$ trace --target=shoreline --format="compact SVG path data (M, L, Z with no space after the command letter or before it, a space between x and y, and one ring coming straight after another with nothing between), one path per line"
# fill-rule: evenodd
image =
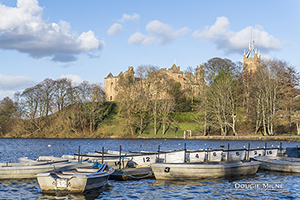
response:
M209 140L252 140L271 141L300 141L300 137L298 136L190 136L185 138L183 137L161 137L157 138L153 137L136 137L139 139L185 139L189 140L190 139Z
M173 136L165 137L149 137L143 136L129 137L125 137L115 135L111 136L110 136L98 138L97 137L93 138L89 138L85 137L79 138L76 137L72 138L45 138L31 137L33 138L27 137L0 137L2 139L129 139L127 140L134 139L180 139L193 140L191 139L200 140L230 140L235 141L233 140L256 141L293 141L295 142L300 141L300 136L193 136L181 137L177 136L177 137Z

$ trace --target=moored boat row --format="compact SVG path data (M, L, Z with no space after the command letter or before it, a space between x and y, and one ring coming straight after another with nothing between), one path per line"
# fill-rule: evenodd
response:
M222 148L216 149L210 149L188 150L186 148L182 150L150 152L137 152L105 151L83 154L65 155L60 158L49 156L41 156L35 160L28 159L27 157L20 158L20 163L1 163L0 174L0 179L9 174L6 178L37 178L42 191L47 193L51 192L62 191L80 193L96 188L101 187L106 184L108 179L123 180L150 178L169 180L194 179L212 178L238 176L255 174L259 168L267 170L272 170L290 172L297 172L298 164L300 167L300 159L282 157L277 157L279 148L235 149L226 149ZM14 168L24 174L30 175L25 177L20 174L12 176ZM252 158L256 159L253 162Z
M149 166L153 163L173 163L196 162L213 162L230 161L234 161L249 160L256 156L277 156L278 148L259 148L255 149L216 149L182 150L167 151L149 152L131 152L111 151L107 151L102 153L102 151L97 151L93 153L90 152L86 154L76 154L73 156L64 155L64 158L68 158L72 157L74 160L78 160L79 157L82 160L88 160L92 162L107 162L116 169L120 169L128 167L145 166Z

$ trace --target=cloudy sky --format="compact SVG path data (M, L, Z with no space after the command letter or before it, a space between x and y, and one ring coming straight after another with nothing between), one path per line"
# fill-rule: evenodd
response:
M84 80L103 83L105 77L111 72L114 76L127 70L129 66L152 65L162 68L169 68L175 63L184 71L189 66L194 68L214 57L228 58L234 61L242 61L244 51L247 50L252 31L256 49L266 58L275 58L286 61L300 72L300 58L299 54L300 36L300 1L296 0L283 1L271 0L234 1L174 0L153 0L149 1L133 0L101 0L76 1L72 0L0 0L0 100L7 96L12 97L15 92L22 92L25 88L33 86L47 78L57 79L64 77L72 79L74 83L79 83Z

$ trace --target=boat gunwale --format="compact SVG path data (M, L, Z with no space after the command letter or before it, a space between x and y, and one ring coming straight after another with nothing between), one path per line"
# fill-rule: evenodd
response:
M154 167L155 167L159 168L164 167L183 168L196 169L204 169L208 168L212 169L225 168L237 167L250 166L260 165L262 163L258 161L253 161L251 162L236 162L220 163L215 163L211 164L207 163L190 163L154 163L149 166Z

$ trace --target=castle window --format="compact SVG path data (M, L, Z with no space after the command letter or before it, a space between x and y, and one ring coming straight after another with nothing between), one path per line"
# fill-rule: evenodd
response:
M113 82L111 82L110 92L111 91L112 93L113 89Z
M112 96L110 96L110 101L112 101Z

